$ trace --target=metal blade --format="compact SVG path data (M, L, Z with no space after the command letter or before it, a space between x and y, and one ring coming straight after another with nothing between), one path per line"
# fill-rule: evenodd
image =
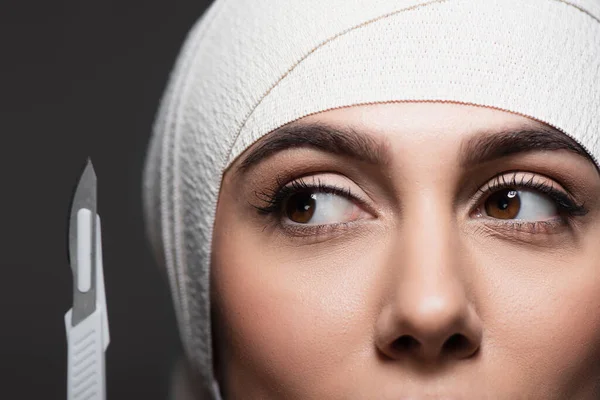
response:
M96 290L96 216L96 175L89 157L74 194L70 212L69 229L69 255L71 267L73 275L73 299L72 326L76 325L96 310L96 298L95 294ZM88 290L81 291L78 284L79 272L81 266L79 264L81 259L89 260L91 267L91 284ZM78 226L81 227L78 223L78 214L81 209L88 209L91 213L91 220L89 223L89 228L92 232L78 232ZM91 242L89 248L89 254L78 254L78 240L89 235Z

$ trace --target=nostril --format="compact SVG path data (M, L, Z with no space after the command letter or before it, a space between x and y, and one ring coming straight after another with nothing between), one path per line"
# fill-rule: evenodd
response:
M454 353L462 353L470 347L470 342L464 335L460 334L454 334L447 339L443 346L444 352L456 354Z
M418 341L411 336L407 335L402 335L394 341L392 345L395 350L403 352L410 351L416 348L420 345Z

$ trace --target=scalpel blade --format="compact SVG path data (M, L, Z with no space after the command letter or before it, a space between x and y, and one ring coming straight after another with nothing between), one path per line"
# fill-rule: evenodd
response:
M88 159L74 194L70 212L69 231L69 252L71 267L73 275L73 302L72 325L74 326L96 310L96 248L95 244L96 240L96 187L97 181L95 172L90 159Z

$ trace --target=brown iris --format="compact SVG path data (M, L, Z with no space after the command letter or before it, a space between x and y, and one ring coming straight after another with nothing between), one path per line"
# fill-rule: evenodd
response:
M513 219L518 215L521 205L520 199L517 191L509 188L496 192L490 196L488 198L485 202L485 209L488 216L500 219Z
M312 217L315 211L316 205L316 194L308 192L303 193L298 193L290 196L286 203L285 209L287 217L294 222L301 223L307 223Z

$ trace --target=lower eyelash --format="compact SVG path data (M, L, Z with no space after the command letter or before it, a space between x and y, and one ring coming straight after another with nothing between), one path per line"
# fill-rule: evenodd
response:
M561 217L563 218L550 220L538 221L508 220L489 219L484 223L488 226L493 226L495 230L504 231L510 231L511 233L518 232L528 234L549 234L561 232L561 228L565 228L569 224L565 224L565 217ZM567 220L570 217L566 217Z
M326 236L334 232L339 233L352 225L354 221L350 222L346 222L318 225L281 223L280 226L285 232L291 236L305 237L309 236L316 240L319 240L319 236L322 235Z

